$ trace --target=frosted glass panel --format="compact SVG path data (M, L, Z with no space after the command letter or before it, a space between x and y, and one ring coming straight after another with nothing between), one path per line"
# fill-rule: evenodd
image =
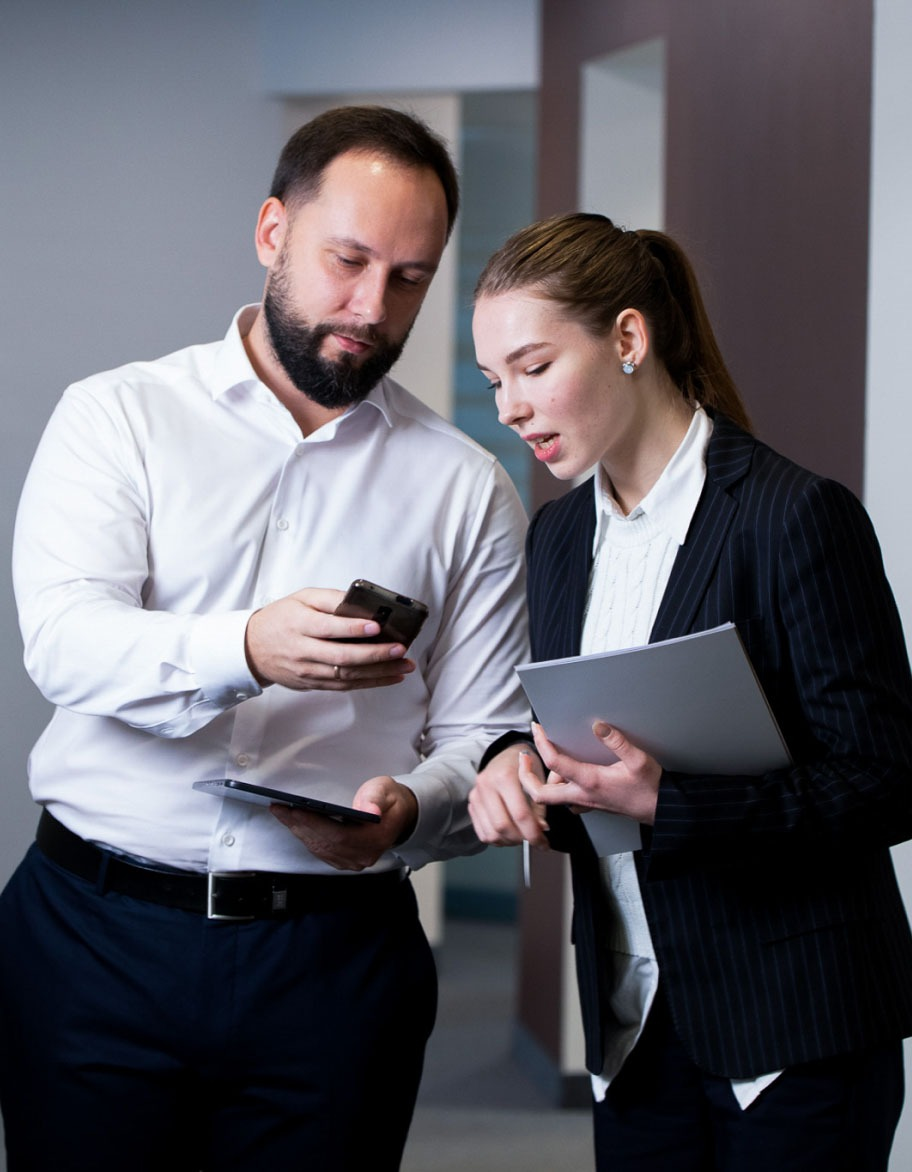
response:
M665 115L665 42L658 38L584 64L581 77L580 210L605 214L624 228L662 228L664 224Z

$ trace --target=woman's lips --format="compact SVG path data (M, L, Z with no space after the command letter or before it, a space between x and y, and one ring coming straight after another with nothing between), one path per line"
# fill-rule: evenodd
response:
M535 456L541 462L550 462L559 455L560 439L557 433L542 434L523 436L524 440L530 445Z

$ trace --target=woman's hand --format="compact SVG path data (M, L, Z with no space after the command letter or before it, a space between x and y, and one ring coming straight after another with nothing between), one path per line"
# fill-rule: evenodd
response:
M544 771L541 763L531 749L512 744L494 757L477 777L475 786L469 796L469 812L477 835L482 842L499 846L516 845L526 840L533 846L548 849L545 833L547 826L544 809L526 796L526 785L541 784L544 778Z
M530 800L543 806L567 805L579 812L596 809L624 815L644 824L653 825L662 769L653 757L630 743L623 734L602 721L595 721L592 733L619 759L614 764L604 765L582 762L556 749L538 724L532 725L535 743L542 760L549 771L547 782L541 782L535 773L522 774L523 787Z

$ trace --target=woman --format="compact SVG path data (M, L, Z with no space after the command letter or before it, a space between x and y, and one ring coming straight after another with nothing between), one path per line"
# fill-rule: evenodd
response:
M689 262L675 243L660 232L621 230L602 216L557 216L518 232L492 257L477 284L474 326L478 364L491 381L501 422L513 429L558 479L571 481L595 466L595 477L538 511L527 540L533 658L541 660L637 645L735 622L791 750L793 766L759 777L672 774L603 721L592 732L618 756L616 765L601 766L560 753L534 725L534 755L519 733L500 739L486 755L470 805L477 833L487 843L548 845L571 852L574 896L574 935L589 1068L593 1075L596 1163L602 1170L884 1170L903 1098L901 1038L912 1032L912 943L888 848L912 835L912 681L900 623L869 519L850 491L798 467L753 438L744 408L720 354ZM605 809L641 823L643 850L599 859L577 813Z

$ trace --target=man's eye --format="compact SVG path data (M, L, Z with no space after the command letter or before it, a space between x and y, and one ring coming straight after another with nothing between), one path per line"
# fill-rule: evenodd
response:
M423 274L414 274L400 273L398 276L399 283L404 286L410 288L416 288L426 283L427 277Z

